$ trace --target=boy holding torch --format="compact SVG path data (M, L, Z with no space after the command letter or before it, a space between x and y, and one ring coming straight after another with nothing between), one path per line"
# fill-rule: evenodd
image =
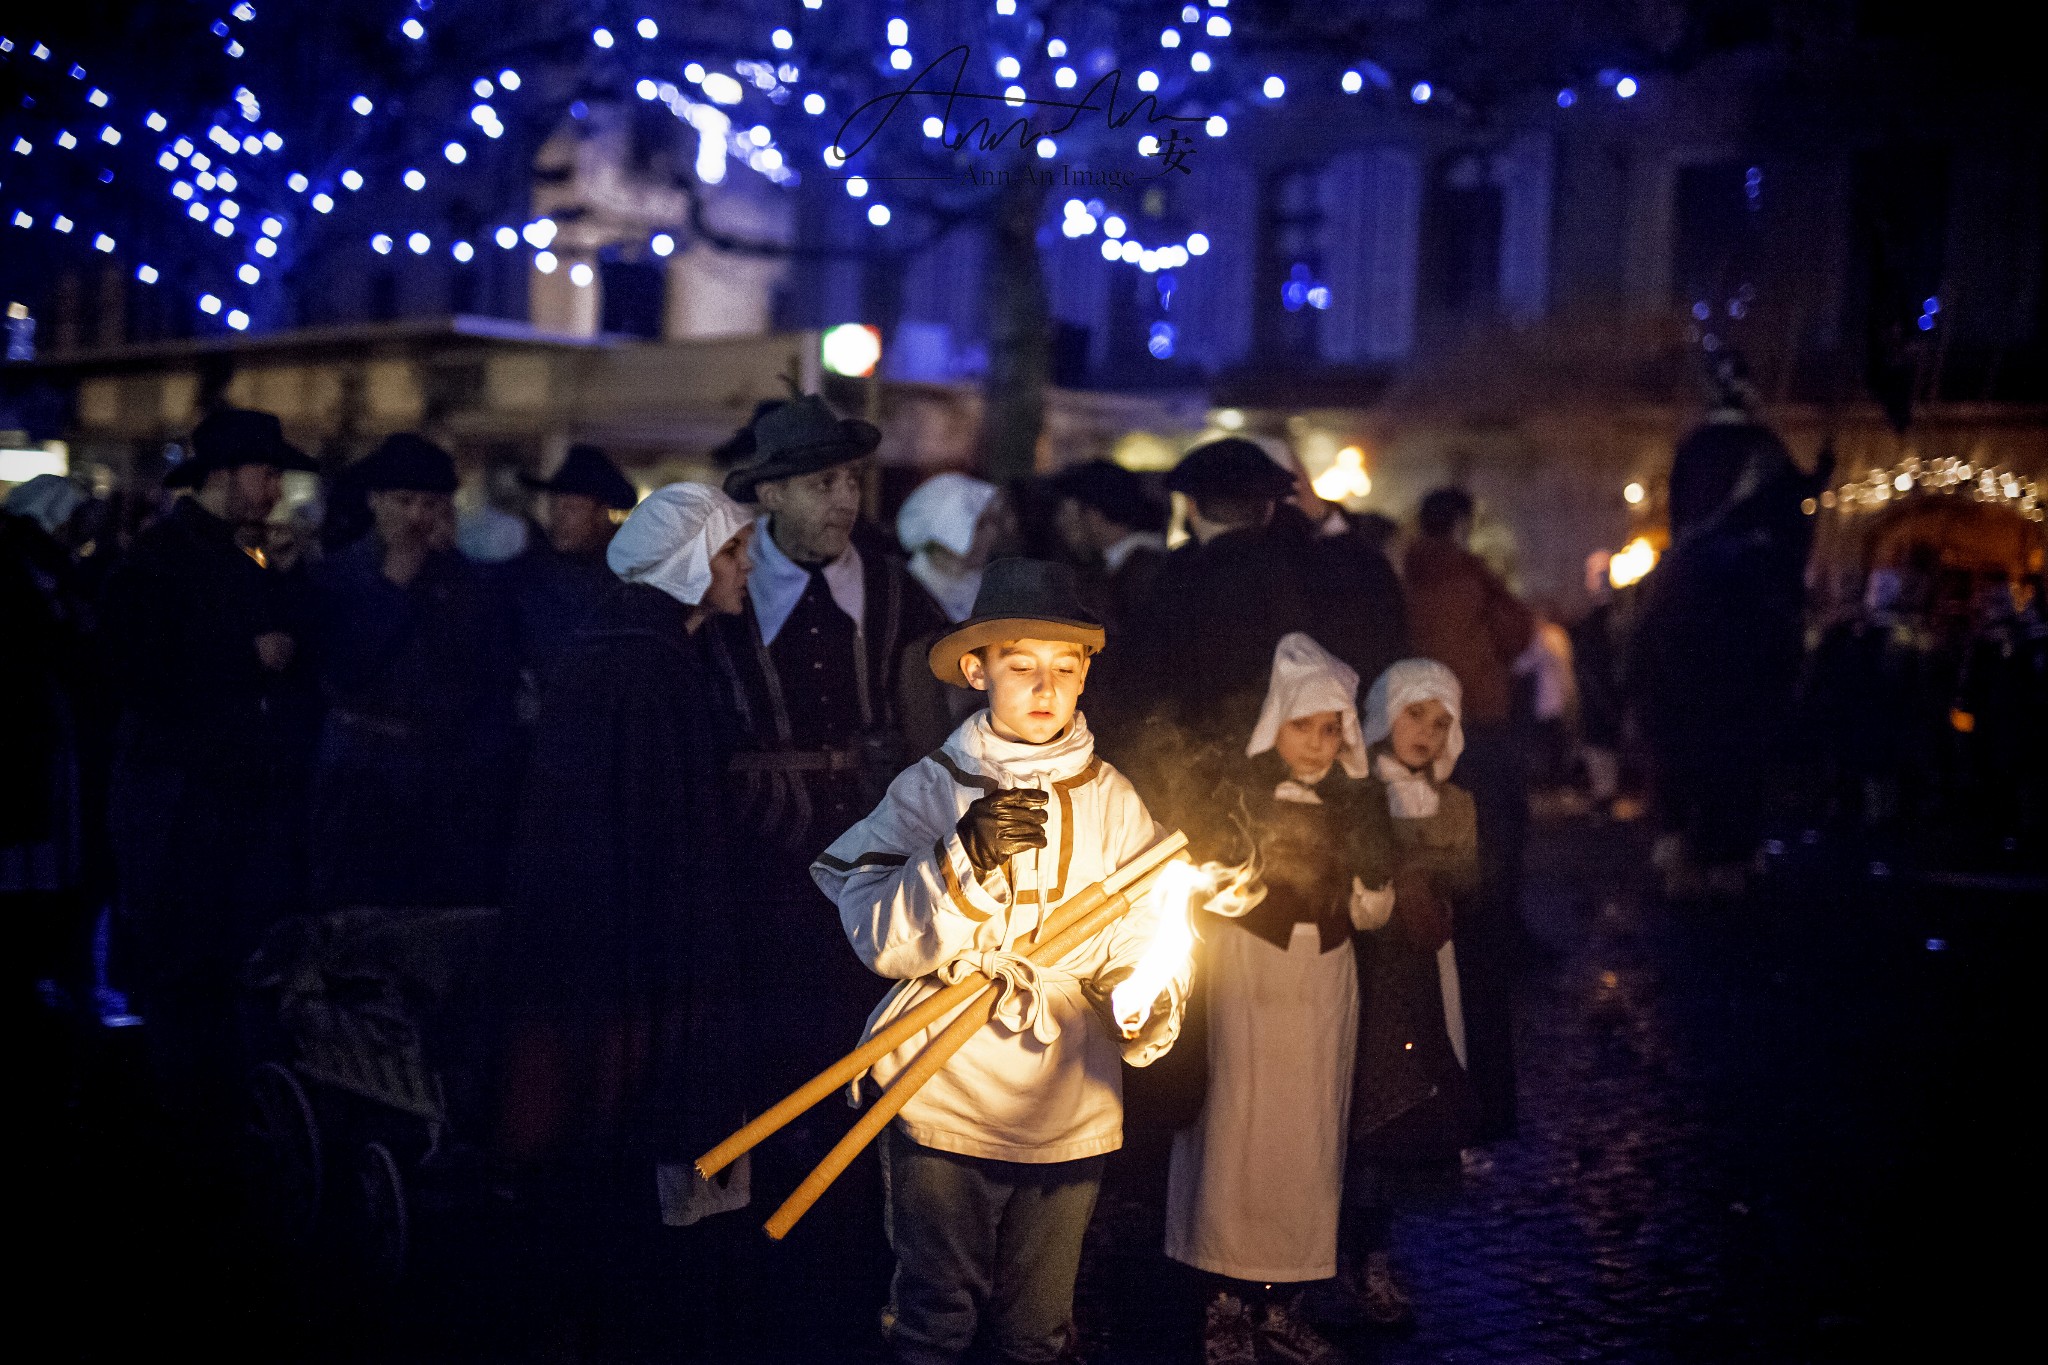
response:
M1167 1051L1178 1032L1192 970L1183 956L1154 999L1110 997L1135 970L1165 916L1157 897L1046 967L1023 956L1060 904L1142 852L1162 834L1127 779L1098 757L1078 700L1104 629L1082 606L1069 568L1013 558L989 564L971 616L933 645L928 662L941 681L987 693L989 706L961 724L938 751L899 775L878 807L819 857L811 873L837 905L852 947L875 973L901 981L868 1021L870 1035L953 980L981 970L999 981L996 1015L910 1100L883 1139L887 1228L897 1261L883 1332L899 1365L951 1365L981 1338L994 1360L1022 1365L1056 1361L1070 1337L1074 1280L1106 1154L1122 1145L1121 1064L1145 1066ZM885 1087L944 1025L944 1020L874 1065L872 1080Z

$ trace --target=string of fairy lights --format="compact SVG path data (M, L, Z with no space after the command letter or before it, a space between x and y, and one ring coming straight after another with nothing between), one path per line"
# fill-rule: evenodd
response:
M1998 465L1954 457L1927 459L1909 453L1890 467L1875 467L1807 500L1803 510L1810 514L1823 507L1847 515L1878 511L1917 494L1938 494L2003 506L2036 523L2044 521L2040 482L2024 473Z
M552 219L504 222L471 237L444 233L428 186L491 172L478 152L507 134L503 105L521 99L529 81L511 66L473 74L462 124L438 138L440 167L422 162L386 172L363 169L373 158L358 155L379 125L413 116L367 91L339 93L362 130L342 148L306 155L265 122L262 99L249 83L236 84L226 105L196 119L125 99L44 42L0 34L0 60L66 71L64 109L35 109L59 125L53 138L0 130L0 146L23 158L104 155L97 188L102 193L141 168L188 233L182 252L170 252L161 230L142 234L164 257L126 251L137 283L183 289L199 313L236 332L255 326L264 279L290 261L308 226L355 200L389 217L361 240L377 255L444 253L460 267L476 262L485 246L530 253L531 268L549 274L560 268ZM705 186L725 183L732 161L779 187L801 182L797 162L815 156L859 202L870 230L885 232L905 216L878 188L888 180L879 148L845 154L830 141L858 98L845 71L807 73L800 63L801 28L828 0L802 0L801 12L768 30L760 52L715 62L696 59L650 15L589 31L592 59L655 69L630 81L634 97L663 107L698 134L694 176ZM1157 32L1155 53L1129 80L1140 95L1194 115L1205 139L1223 140L1239 112L1280 106L1293 91L1278 71L1248 78L1233 70L1230 0L1189 1ZM1081 47L1053 33L1020 0L991 0L986 58L1010 108L1024 109L1034 87L1055 99L1127 68L1103 42ZM1057 230L1070 241L1099 235L1102 259L1161 275L1162 300L1170 300L1171 274L1211 250L1211 237L1198 229L1141 241L1138 213L1095 194L1059 201ZM103 203L8 203L16 177L0 172L0 221L8 232L52 232L112 258L124 245L104 223L121 216ZM1402 79L1375 61L1359 59L1336 74L1337 89L1348 97L1381 96L1416 106L1455 107L1455 94L1429 79ZM867 83L896 87L930 55L901 15L884 17ZM229 63L246 59L257 7L243 0L206 26ZM1638 78L1611 68L1556 92L1556 107L1571 110L1596 90L1625 103L1642 90ZM923 151L939 157L962 148L970 132L937 112L944 95L924 95ZM403 45L428 43L431 0L409 0L392 33ZM1127 138L1141 158L1170 153L1158 133L1116 129L1106 119L1097 138ZM1328 307L1329 288L1297 271L1286 306ZM678 224L650 233L644 247L656 257L672 255L687 230ZM1041 135L1030 149L1043 162L1092 147L1083 133L1074 149ZM1153 328L1153 355L1171 355L1171 332ZM575 261L569 275L579 287L594 282L589 264ZM571 120L589 116L579 97L564 111Z

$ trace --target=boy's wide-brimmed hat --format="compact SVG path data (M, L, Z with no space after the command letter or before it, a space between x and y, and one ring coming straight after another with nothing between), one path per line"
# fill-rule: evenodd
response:
M1071 641L1094 653L1104 648L1105 628L1082 604L1076 572L1067 564L1021 558L1004 558L987 565L971 615L934 643L928 654L929 666L940 680L956 687L969 686L961 666L962 656L988 645L1021 638Z
M1287 499L1295 490L1293 476L1277 464L1258 444L1240 437L1229 437L1204 444L1188 452L1167 476L1166 485L1170 491L1184 493L1198 500L1228 498L1276 501Z
M212 472L253 464L265 464L281 470L312 472L318 468L304 452L284 440L279 417L264 411L222 407L203 418L192 433L190 456L170 470L164 480L165 487L198 487Z
M522 475L521 482L531 489L561 494L573 494L588 497L609 508L629 512L639 501L637 490L600 447L591 444L577 443L570 446L560 468L548 479L538 479Z
M862 420L838 418L819 395L808 395L780 405L758 417L751 427L755 445L755 459L731 471L724 480L724 492L740 502L752 501L758 484L815 472L864 457L874 451L881 439L880 429Z

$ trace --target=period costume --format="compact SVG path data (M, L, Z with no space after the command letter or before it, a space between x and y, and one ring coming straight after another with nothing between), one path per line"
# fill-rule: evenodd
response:
M1268 693L1238 772L1219 794L1249 816L1267 889L1264 901L1239 919L1204 916L1203 986L1207 994L1209 1076L1204 1106L1196 1122L1175 1136L1168 1189L1165 1253L1184 1264L1241 1281L1293 1283L1330 1278L1336 1271L1338 1223L1359 1002L1352 933L1383 924L1390 907L1387 818L1369 770L1356 712L1357 674L1305 635L1289 634L1276 647ZM1335 765L1312 779L1296 778L1271 751L1283 722L1325 712L1340 714L1344 738Z
M749 932L734 893L733 850L727 836L727 748L716 671L690 613L710 581L709 557L750 523L743 510L712 488L682 483L657 490L627 522L608 550L615 571L612 590L573 637L545 691L535 735L504 939L509 1008L507 1095L501 1133L507 1155L520 1162L568 1158L636 1162L644 1195L654 1195L654 1166L685 1164L739 1122L745 1103L730 1078L744 1070L741 1045L751 1007L737 973L739 945Z
M1263 520L1221 532L1204 544L1191 542L1172 552L1161 569L1148 603L1132 624L1132 656L1111 666L1131 671L1115 680L1118 693L1155 687L1176 725L1212 738L1247 734L1261 705L1273 651L1282 635L1307 632L1362 676L1371 676L1400 654L1401 616L1397 587L1390 574L1373 581L1363 570L1366 560L1314 535L1298 515L1283 515L1282 501L1293 493L1293 479L1253 443L1232 438L1192 450L1169 478L1169 487L1198 501L1220 499L1269 508Z
M518 635L519 664L530 687L537 688L549 667L617 584L602 547L577 554L563 553L539 539L505 565L503 574L512 599ZM587 497L621 517L632 510L639 498L636 488L599 447L585 444L571 445L560 468L546 480L522 475L522 482L534 491Z
M515 754L512 710L516 679L511 620L503 596L483 573L449 548L430 551L413 581L401 587L382 572L387 546L375 532L329 558L315 573L319 658L328 707L316 764L313 823L313 899L319 906L495 904L502 888ZM419 438L402 434L386 440L360 475L367 489L452 493L456 479L448 455Z
M756 522L746 612L705 627L738 734L730 761L737 827L755 852L749 891L762 943L775 946L755 966L763 1020L821 1020L821 1028L789 1023L787 1044L762 1080L764 1092L794 1086L829 1059L833 1029L851 1030L872 1003L870 984L840 948L832 915L807 874L811 861L831 838L867 811L908 757L901 735L899 691L907 648L941 629L944 620L897 560L852 544L828 564L797 564L774 541L772 519L763 513ZM756 459L727 477L726 492L745 502L759 483L841 465L871 451L880 434L867 423L833 417L819 399L772 408L756 422Z
M1097 755L1082 715L1044 745L1003 739L985 711L963 723L941 750L901 773L879 805L832 844L812 867L862 964L900 983L873 1013L868 1029L878 1029L970 968L998 967L1012 983L994 1022L969 1041L904 1109L887 1137L891 1232L898 1266L884 1332L899 1362L957 1361L980 1332L1004 1362L1052 1362L1066 1345L1081 1242L1099 1185L1101 1157L1122 1144L1121 1066L1146 1064L1169 1048L1178 1030L1189 979L1184 968L1138 1038L1124 1042L1103 1019L1097 1000L1137 962L1155 929L1158 907L1145 905L1050 966L1020 965L1019 953L1058 905L1153 844L1161 833L1128 781ZM990 566L974 615L932 648L933 673L958 684L960 654L994 638L1102 639L1056 566L1007 559ZM1045 847L978 871L958 827L971 804L992 793L1025 786L1046 791ZM933 1029L876 1064L868 1080L884 1087L936 1033Z
M108 583L101 619L123 708L116 740L109 808L124 922L132 955L127 970L150 1026L154 1058L175 1102L216 1105L239 1084L239 1045L232 1024L236 972L271 923L302 908L306 759L319 701L308 659L308 605L301 577L268 569L239 539L239 529L188 496L144 533ZM267 413L229 409L210 414L193 433L192 453L166 480L176 487L200 487L214 471L261 463L280 469L311 469L311 461L284 441L278 419ZM279 633L297 646L287 667L266 668L256 641Z

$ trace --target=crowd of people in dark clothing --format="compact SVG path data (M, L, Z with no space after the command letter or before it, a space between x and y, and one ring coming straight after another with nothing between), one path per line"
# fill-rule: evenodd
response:
M1516 1126L1511 994L1534 945L1517 912L1532 772L1527 678L1544 626L1467 544L1476 506L1460 488L1429 493L1409 530L1329 504L1259 443L1231 436L1195 448L1159 484L1102 460L1006 490L957 472L926 479L885 532L870 519L876 430L810 396L767 405L723 448L724 482L640 490L596 447L577 446L542 480L516 554L479 553L458 534L456 462L429 438L402 432L326 479L320 538L268 533L287 473L317 471L270 414L224 407L198 423L155 516L127 545L91 547L92 499L66 479L21 487L0 519L11 653L4 681L18 736L0 792L0 884L34 930L27 983L86 1014L119 1008L144 1020L159 1100L198 1149L240 1124L250 1066L290 1057L248 963L305 916L490 906L499 926L487 961L466 963L488 1005L456 1129L507 1197L532 1206L593 1333L604 1332L621 1257L665 1266L683 1348L746 1360L749 1342L817 1339L823 1360L881 1334L897 1361L953 1361L978 1336L1001 1360L1053 1361L1069 1346L1073 1270L1033 1264L1006 1241L929 1257L933 1208L996 1227L1028 1206L1077 1251L1095 1187L1023 1183L1016 1169L1101 1159L1120 1123L1176 1130L1167 1254L1211 1278L1203 1348L1212 1362L1341 1359L1317 1324L1410 1320L1386 1225L1407 1190L1475 1168ZM826 1105L714 1180L690 1161L862 1038L901 934L942 936L1073 894L1067 861L1128 856L1088 819L1186 831L1199 862L1250 870L1254 904L1198 913L1191 971L1168 984L1148 1035L1124 1031L1129 1115L1075 1143L950 1139L914 1110L785 1245L760 1239L751 1218L794 1185L845 1127ZM1628 648L1600 622L1577 649L1588 703L1629 690L1669 835L1709 872L1749 859L1767 768L1802 669L1805 476L1763 427L1735 421L1703 427L1673 468L1673 549L1636 604ZM816 1311L789 1316L763 1282L805 1285ZM1822 666L1844 671L1861 640L1830 636ZM1187 542L1169 551L1167 492L1182 498ZM1008 961L1029 926L971 950ZM1277 1261L1252 1248L1278 1227L1291 1250Z

